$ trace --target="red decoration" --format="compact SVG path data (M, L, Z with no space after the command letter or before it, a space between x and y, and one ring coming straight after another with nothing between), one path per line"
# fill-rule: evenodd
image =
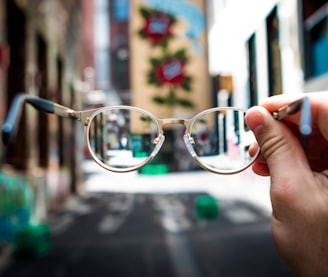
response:
M170 17L164 14L154 14L148 18L145 23L143 30L144 35L153 43L156 44L160 43L164 40L171 36L172 36L171 30L172 22L170 19Z
M168 14L164 13L160 11L148 9L142 6L139 11L142 16L144 20L144 25L139 31L139 35L143 38L147 40L154 45L160 45L165 48L169 39L173 37L172 30L173 24L177 21L174 17Z
M166 87L169 92L165 95L157 95L153 97L153 101L158 104L172 106L179 105L188 108L193 108L194 104L187 98L182 98L176 94L176 89L181 89L186 92L191 92L192 77L187 75L185 68L189 61L186 48L177 49L175 52L169 51L170 42L174 37L172 29L177 20L174 16L163 12L145 7L140 7L139 12L143 19L144 19L142 27L138 31L139 36L149 42L154 47L158 47L162 49L162 53L156 57L152 56L149 60L150 64L150 68L147 75L148 80L148 84L161 88Z
M183 83L184 79L184 64L178 59L173 59L164 61L156 68L156 74L161 83L168 84L176 85L180 85Z

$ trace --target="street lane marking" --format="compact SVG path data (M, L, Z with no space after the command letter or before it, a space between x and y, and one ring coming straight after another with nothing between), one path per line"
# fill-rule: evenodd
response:
M158 196L154 197L155 207L160 213L159 217L163 228L168 231L177 233L178 232L186 231L192 229L192 223L188 218L186 214L186 209L182 202L176 198L172 196L167 196Z
M117 231L123 224L128 215L130 214L134 206L134 202L135 196L131 194L125 195L117 195L111 199L108 205L108 210L109 214L107 214L103 217L98 225L97 230L101 233L113 233Z
M160 211L161 223L163 227L167 232L165 232L165 241L172 264L177 277L200 277L203 275L200 269L197 265L196 259L193 254L190 244L184 235L184 231L189 230L192 226L191 222L187 219L185 207L177 197L167 196L166 195L154 197L155 207Z
M253 212L249 210L244 207L236 207L229 210L226 210L224 213L225 217L229 219L228 220L235 224L239 224L252 223L256 222L258 218L256 214Z
M50 219L50 223L51 234L53 235L57 235L64 232L69 229L74 220L74 216L71 214L67 214L60 217L56 218L54 222L53 221L52 223Z
M112 233L118 230L125 220L125 216L121 215L120 216L106 215L107 216L103 217L97 228L99 232L104 233Z

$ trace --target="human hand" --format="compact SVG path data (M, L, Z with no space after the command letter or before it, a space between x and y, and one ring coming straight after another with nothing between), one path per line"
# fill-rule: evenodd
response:
M288 117L281 121L275 120L271 114L283 106L297 99L296 95L281 95L265 99L258 107L254 107L249 110L246 117L246 122L255 134L262 154L253 165L254 172L263 176L271 176L271 186L270 193L273 211L272 222L272 234L279 253L292 271L298 276L328 276L328 122L328 91L308 94L311 103L312 117L312 132L307 139L307 143L304 149L301 142L302 136L298 129L300 118L300 113Z

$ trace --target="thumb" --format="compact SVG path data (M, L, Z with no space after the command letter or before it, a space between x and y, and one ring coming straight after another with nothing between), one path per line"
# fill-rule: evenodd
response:
M282 122L276 120L272 116L264 107L253 107L247 111L246 122L249 127L254 133L260 147L261 153L265 160L269 169L272 180L279 183L283 183L288 180L299 180L299 178L303 178L301 174L309 171L309 166L302 147L300 143L289 128Z

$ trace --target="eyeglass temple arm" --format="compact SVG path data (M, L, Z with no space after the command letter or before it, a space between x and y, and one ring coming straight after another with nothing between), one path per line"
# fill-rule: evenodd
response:
M273 113L273 117L278 120L283 120L286 116L294 114L300 111L301 110L300 128L300 132L304 135L308 135L312 132L311 117L311 106L310 102L309 97L306 96L289 104L281 108L277 111Z
M27 103L31 105L39 111L47 113L53 113L63 117L69 117L77 119L74 115L76 111L57 104L51 101L34 96L25 94L18 94L14 99L4 123L2 127L2 139L4 144L7 145L12 141L16 134L24 104Z

